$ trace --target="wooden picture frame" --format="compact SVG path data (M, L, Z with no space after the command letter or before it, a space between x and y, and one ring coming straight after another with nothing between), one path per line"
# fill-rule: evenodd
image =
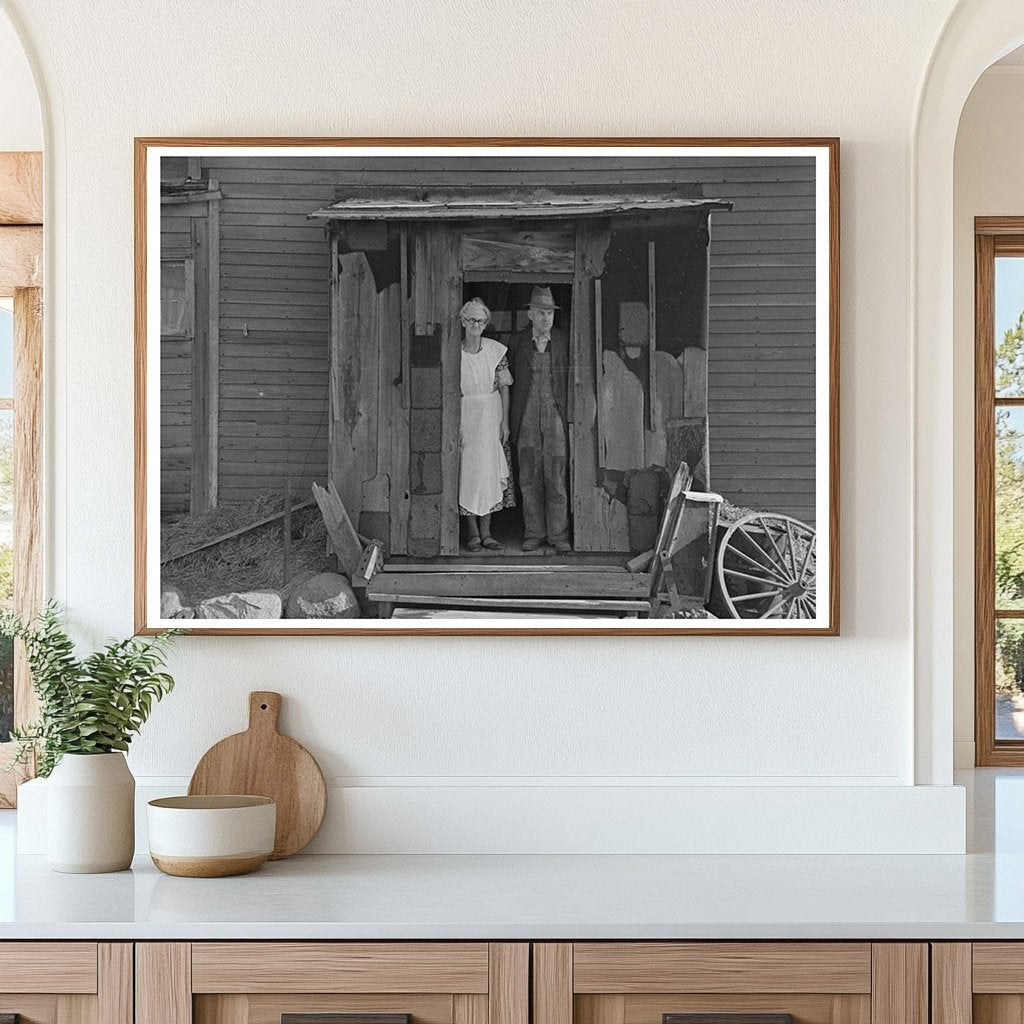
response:
M147 634L172 625L205 634L473 635L839 635L839 140L832 138L722 139L650 138L140 138L135 140L136 524L136 630ZM519 506L528 485L531 513L495 513L506 549L496 557L469 547L480 511L461 515L460 403L459 308L473 294L490 297L491 326L523 381L550 372L554 392L519 402L561 418L564 448L537 458L552 475L547 494L568 512L563 552L555 535L528 548L538 505L537 473L522 480L525 445L512 383L512 443L495 463L511 468ZM653 594L669 482L685 461L694 494L722 492L718 531L741 519L732 563L693 566L700 580L677 580L686 595L715 578L707 608ZM173 349L159 338L160 258L168 246L187 242L193 262L195 338ZM300 601L295 533L321 530L326 567L352 584L353 596ZM262 592L242 572L231 595L190 592L194 580L209 588L230 550L250 544L269 584ZM558 310L547 363L545 335L530 352L527 306L543 293ZM248 522L233 522L227 513L251 498ZM335 617L345 600L361 618ZM709 608L745 610L725 619ZM713 349L728 338L728 358Z

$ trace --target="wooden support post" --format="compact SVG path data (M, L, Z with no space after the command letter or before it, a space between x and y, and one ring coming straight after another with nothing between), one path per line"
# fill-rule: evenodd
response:
M283 539L282 556L282 586L287 586L290 574L291 515L291 508L292 500L290 479L286 479L284 495L284 510L282 532Z
M604 464L605 441L605 426L603 410L603 404L601 400L603 385L603 365L604 347L603 343L602 282L600 278L595 278L594 283L594 308L593 312L595 343L595 368L597 401L596 408L597 450L597 459L599 467Z
M208 291L206 354L206 383L207 387L205 440L207 452L206 457L206 498L210 509L218 506L219 468L219 382L220 256L220 200L211 198L208 205L207 259ZM217 181L211 180L208 184L209 192L219 195Z
M648 241L648 383L646 399L648 416L647 421L647 429L653 432L656 428L655 415L656 376L656 305L655 254L655 241Z
M459 239L457 233L446 225L435 225L432 235L434 304L432 321L440 328L442 405L441 412L441 491L439 555L457 555L459 551L458 485L460 460L461 374L461 350L458 340L459 327L458 313L462 297L462 278L459 263Z
M408 228L403 224L400 236L400 288L401 308L400 319L401 353L401 409L408 409L410 401L410 359L409 355L410 313L408 256ZM403 486L407 486L407 481L403 481Z

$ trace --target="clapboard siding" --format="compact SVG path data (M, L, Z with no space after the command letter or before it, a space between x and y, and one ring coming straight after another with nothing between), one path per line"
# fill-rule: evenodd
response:
M328 341L330 325L330 258L323 225L308 220L309 213L334 199L338 173L321 174L318 180L308 181L309 160L284 168L277 159L244 160L210 157L203 160L204 174L218 182L222 194L220 220L220 430L218 472L221 501L238 502L267 491L280 492L289 481L296 501L310 497L311 483L326 480L328 405ZM269 187L259 180L269 171L278 177Z
M187 511L190 499L192 426L191 421L192 340L162 337L160 347L160 494L161 512L172 515ZM167 256L183 256L191 252L191 222L189 218L163 217L161 221L161 252Z
M711 216L709 368L708 401L712 488L737 505L788 514L814 525L816 520L815 407L815 339L814 166L809 162L789 169L797 173L782 182L769 166L761 183L751 180L752 164L735 167L715 165L716 180L706 183L705 192L733 201L732 212L716 212Z
M815 377L815 181L813 161L767 157L741 160L723 155L693 158L657 157L637 169L627 157L607 157L555 169L550 159L489 156L456 166L442 159L262 157L203 157L203 174L217 180L223 197L220 209L220 500L237 501L282 485L287 475L296 491L327 475L328 341L330 326L329 253L322 224L307 219L310 213L333 202L340 186L390 183L438 186L464 183L617 187L638 184L700 183L707 198L732 201L733 211L712 213L708 399L712 487L736 504L788 513L814 523ZM161 387L172 402L163 425L166 481L182 480L187 498L187 378L175 369Z

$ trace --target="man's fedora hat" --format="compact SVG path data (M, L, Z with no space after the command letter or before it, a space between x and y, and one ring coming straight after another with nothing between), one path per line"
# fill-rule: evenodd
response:
M548 287L543 288L536 285L533 290L528 306L533 307L556 310L561 308L554 303L551 289Z

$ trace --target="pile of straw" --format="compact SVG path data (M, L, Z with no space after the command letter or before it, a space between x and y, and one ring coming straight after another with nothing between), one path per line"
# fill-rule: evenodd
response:
M228 593L258 590L276 590L286 600L291 589L302 581L326 568L326 531L318 509L314 506L291 514L292 535L288 581L283 580L283 521L279 520L225 541L213 547L169 561L161 567L161 589L176 587L183 592L186 604L195 604L202 600ZM161 559L180 554L284 509L282 495L269 493L239 504L222 506L208 512L164 522L161 526Z

